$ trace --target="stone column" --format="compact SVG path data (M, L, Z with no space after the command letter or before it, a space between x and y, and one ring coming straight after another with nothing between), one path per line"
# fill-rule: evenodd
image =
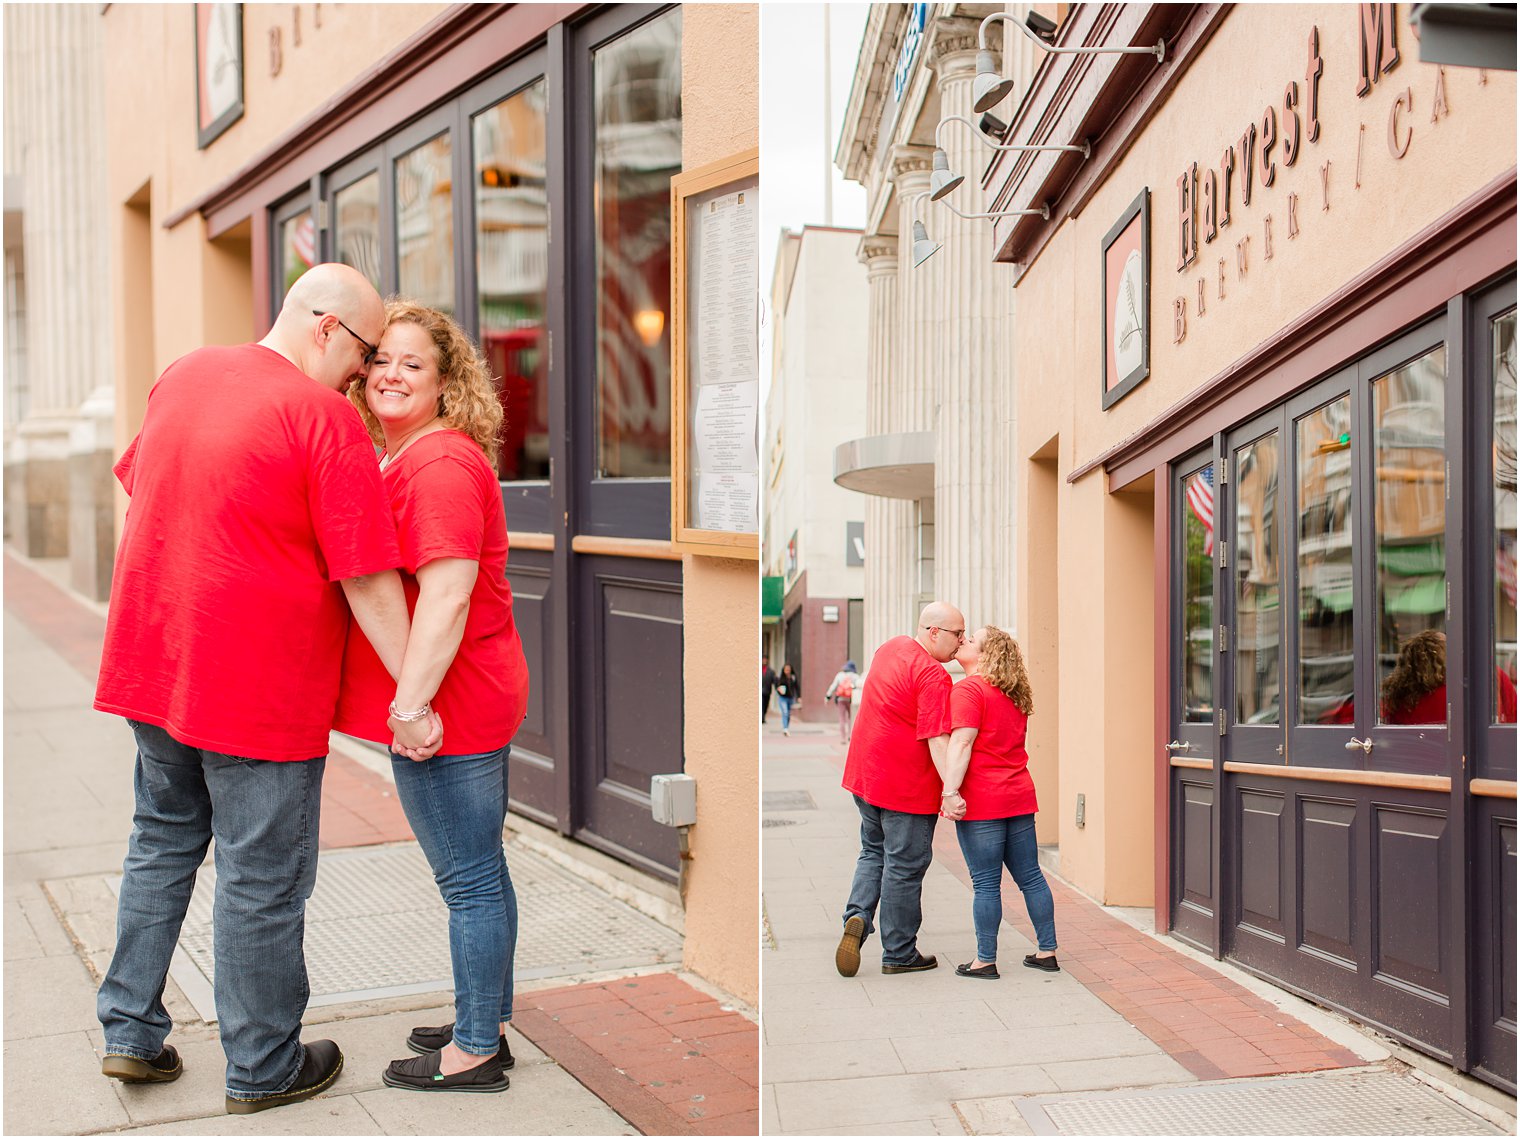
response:
M889 414L897 357L899 255L897 238L887 235L868 235L862 239L858 257L866 265L869 294L867 356L867 433L875 437L891 431ZM865 523L866 545L863 654L865 659L856 663L863 671L881 643L901 631L894 626L890 602L895 578L902 574L904 558L894 539L904 528L900 514L911 509L912 504L872 494L866 497Z
M1012 284L1008 269L994 262L991 222L986 219L964 219L938 206L930 208L934 226L944 228L944 247L935 257L942 265L939 334L939 413L936 428L936 567L938 596L961 607L970 625L1012 623L1013 613L1002 608L1015 566L1001 555L1000 531L1010 503L1003 484L1011 475L1002 469L1003 399L999 348L1007 293ZM977 120L972 108L972 83L975 75L976 21L939 20L929 62L937 74L942 116L961 115ZM992 153L963 123L953 123L943 131L942 140L951 167L967 179L947 199L965 214L986 209L980 178Z

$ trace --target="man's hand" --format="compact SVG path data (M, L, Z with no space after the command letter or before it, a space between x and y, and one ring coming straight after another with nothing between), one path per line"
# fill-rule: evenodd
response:
M957 793L950 793L941 798L941 816L957 821L963 818L967 809L967 805L964 799Z
M441 748L443 737L443 727L441 719L436 712L431 711L423 721L402 722L390 717L387 722L393 733L392 752L418 762L431 758Z

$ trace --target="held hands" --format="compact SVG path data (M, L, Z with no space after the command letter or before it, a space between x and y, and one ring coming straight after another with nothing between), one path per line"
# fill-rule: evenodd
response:
M424 720L405 722L389 717L387 723L394 735L391 751L417 762L427 760L437 753L441 746L443 738L443 723L436 712L431 711Z
M967 804L958 792L952 792L942 796L940 816L954 820L959 820L963 818L967 809Z

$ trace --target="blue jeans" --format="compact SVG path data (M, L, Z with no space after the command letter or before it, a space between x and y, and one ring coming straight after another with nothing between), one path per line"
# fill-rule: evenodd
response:
M135 776L136 808L119 900L116 948L96 1001L107 1053L149 1059L158 1056L173 1024L161 1000L170 963L207 845L215 838L216 885L214 906L215 998L222 1044L227 1058L226 1091L230 1097L248 1099L283 1091L295 1081L305 1057L299 1030L310 993L303 950L305 904L315 885L324 756L301 762L272 762L231 756L182 744L160 727L130 721L138 746Z
M861 818L861 849L843 919L859 916L864 919L866 936L875 928L873 918L879 906L883 965L910 964L917 956L916 936L922 921L921 902L922 881L932 860L932 837L938 817L877 808L858 796L854 796Z
M504 854L502 838L507 802L507 746L492 752L468 755L439 755L421 762L393 756L393 771L401 803L449 910L449 935L455 995L454 1043L465 1053L494 1056L498 1048L499 1022L512 1019L513 962L517 932L517 900Z
M1001 877L1005 865L1021 892L1041 951L1050 952L1057 948L1052 894L1039 866L1034 813L999 819L957 821L957 835L973 883L973 917L976 934L978 960L995 963L999 926L1002 918Z
M793 698L787 696L783 696L778 694L777 698L779 705L781 714L783 731L789 730L793 702Z

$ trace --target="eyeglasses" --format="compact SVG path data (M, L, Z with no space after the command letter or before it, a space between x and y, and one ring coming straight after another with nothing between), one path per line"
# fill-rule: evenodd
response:
M339 318L334 315L321 310L312 310L312 314L321 317L327 315L333 315L340 326L363 345L365 352L362 363L368 367L378 353L378 346L371 344L356 333Z
M965 641L965 631L964 627L958 630L935 626L925 626L921 627L927 631L943 632L948 633L957 638L958 641Z

